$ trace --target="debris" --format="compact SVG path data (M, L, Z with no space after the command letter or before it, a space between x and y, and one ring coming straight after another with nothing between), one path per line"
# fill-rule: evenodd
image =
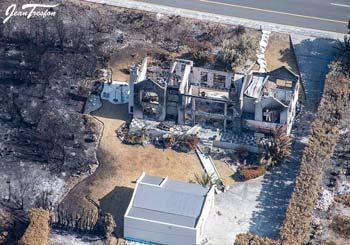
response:
M173 148L175 150L183 152L189 152L195 150L200 140L199 139L197 135L188 135L186 134L179 138Z
M326 189L322 188L320 195L316 204L316 208L321 211L327 211L332 204L334 200L334 196L332 192Z

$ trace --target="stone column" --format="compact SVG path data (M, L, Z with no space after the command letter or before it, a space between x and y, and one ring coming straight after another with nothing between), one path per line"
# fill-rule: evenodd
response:
M225 88L228 89L231 87L232 77L232 73L228 73L225 78Z
M134 108L134 85L137 80L138 76L138 68L136 65L132 65L130 68L129 85L129 97L128 110L130 114L133 114Z
M210 72L209 71L207 77L208 81L207 79L207 84L209 87L213 87L214 85L214 73Z
M227 113L227 103L225 103L224 106L224 117L225 115L224 122L224 131L226 131L227 123L227 117L226 119Z
M196 109L195 98L192 98L192 102L191 100L192 104L192 108L191 112L192 118L192 125L195 125L195 111L196 111L195 107Z

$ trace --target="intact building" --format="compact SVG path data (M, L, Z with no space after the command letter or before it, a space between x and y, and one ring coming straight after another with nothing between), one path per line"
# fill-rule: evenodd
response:
M177 181L155 176L145 175L144 172L138 180L130 203L124 217L124 237L128 240L160 244L199 244L204 226L210 210L214 203L214 189L196 184Z

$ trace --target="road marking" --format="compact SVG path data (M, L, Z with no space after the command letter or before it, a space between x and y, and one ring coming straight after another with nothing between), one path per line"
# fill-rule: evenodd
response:
M345 7L350 8L350 5L340 4L334 3L330 3L331 5Z
M271 10L245 6L232 4L227 3L219 2L208 0L198 0L201 2L215 4L220 5L233 7L246 9L259 11L264 12L273 13L278 14L291 16L304 18L309 19L314 19L324 21L333 22L337 23L348 24L348 22L344 21L335 20L324 18L316 17L312 16L308 16L297 14L290 13L286 12L282 12Z

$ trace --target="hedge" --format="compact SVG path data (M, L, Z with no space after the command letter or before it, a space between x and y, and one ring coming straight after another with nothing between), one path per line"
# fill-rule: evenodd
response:
M285 220L280 233L281 240L281 244L302 244L308 239L312 214L318 196L320 184L325 168L329 163L339 136L339 131L338 127L342 119L346 116L346 112L349 110L350 94L350 76L343 73L331 70L326 79L324 92L314 121L312 127L312 134L302 156L299 174L296 179L295 188L288 205Z
M18 244L21 245L41 245L48 244L48 239L50 230L49 223L49 213L47 210L34 208L29 211L29 214L30 222L24 234L20 240Z
M350 108L350 74L339 70L339 63L333 63L330 71L326 78L324 92L314 121L312 125L312 132L307 146L305 147L301 161L299 173L296 179L296 183L286 212L286 216L280 232L280 241L275 241L260 237L247 233L239 234L236 239L235 244L240 245L246 245L255 244L260 245L283 244L289 245L304 244L307 240L309 235L311 219L318 195L321 181L325 168L329 163L339 136L339 126L341 121L346 115Z
M261 237L248 233L242 233L237 236L234 244L237 245L275 245L279 244L279 241L272 240L268 238L265 238Z

